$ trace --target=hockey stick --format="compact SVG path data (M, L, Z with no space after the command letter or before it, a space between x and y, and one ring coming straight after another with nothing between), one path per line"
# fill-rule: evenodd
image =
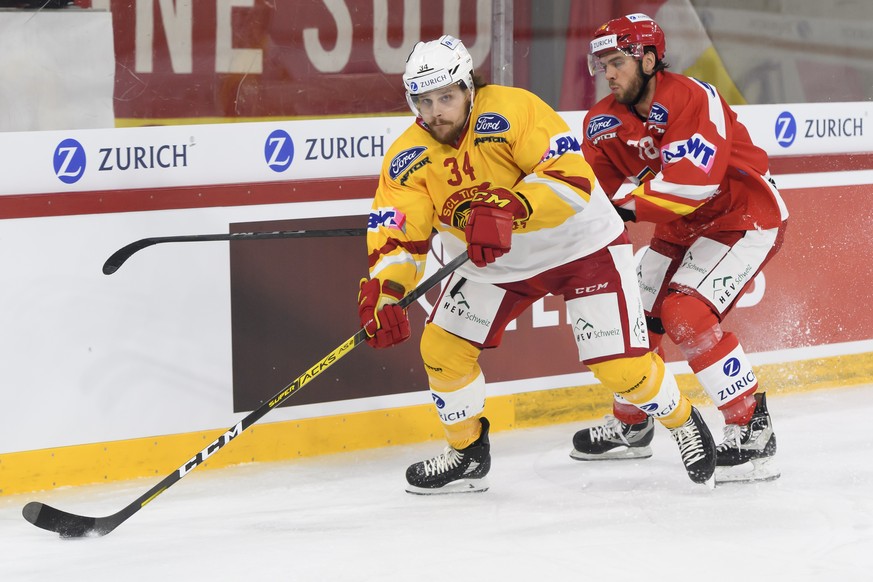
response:
M90 517L69 513L39 502L28 502L21 511L25 519L36 526L59 534L63 538L99 537L109 533L190 472L273 409L290 397L365 340L367 336L365 329L361 328L351 337L337 347L317 363L308 368L303 374L228 430L157 484L117 513L104 517ZM441 268L400 301L399 306L406 308L454 271L468 259L467 254L463 253Z
M162 243L183 242L220 241L296 238L330 237L353 236L362 236L366 234L366 228L351 228L347 229L307 230L260 232L249 232L195 235L186 235L144 238L133 242L119 249L108 258L104 264L102 272L106 275L110 275L117 271L134 253L151 246Z

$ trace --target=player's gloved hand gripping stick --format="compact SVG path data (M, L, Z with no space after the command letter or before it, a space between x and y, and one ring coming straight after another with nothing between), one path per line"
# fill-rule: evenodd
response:
M358 301L358 307L361 324L368 334L367 343L373 347L382 348L394 346L406 340L410 335L410 329L406 310L397 303L404 295L403 287L391 281L369 280L361 279Z
M512 232L514 227L523 225L529 218L531 211L528 201L520 194L504 188L494 187L487 181L478 186L478 192L472 199L465 234L468 245L468 256L477 267L485 267L510 250Z

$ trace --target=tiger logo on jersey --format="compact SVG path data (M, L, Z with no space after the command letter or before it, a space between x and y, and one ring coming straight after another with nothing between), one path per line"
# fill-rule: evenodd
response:
M439 217L440 222L447 225L460 230L465 230L471 209L470 207L472 199L480 192L479 186L472 186L472 187L459 190L451 194L446 200L440 210Z

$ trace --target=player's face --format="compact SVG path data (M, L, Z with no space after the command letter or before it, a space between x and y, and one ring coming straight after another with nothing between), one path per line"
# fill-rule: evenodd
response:
M611 92L619 103L626 104L632 104L640 91L644 80L641 74L638 60L620 51L613 51L603 56L599 59Z
M462 133L465 127L470 109L470 90L462 89L458 84L453 85L432 91L415 97L415 102L423 121L428 125L431 136L440 143L451 145L455 144Z

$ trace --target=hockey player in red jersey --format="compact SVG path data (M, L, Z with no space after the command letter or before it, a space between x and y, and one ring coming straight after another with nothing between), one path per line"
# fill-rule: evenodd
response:
M373 347L387 348L410 337L408 315L395 303L422 278L433 229L450 257L466 253L471 259L451 275L422 333L420 348L433 402L449 445L439 455L411 465L406 472L409 493L428 494L486 490L490 461L489 422L484 415L485 381L478 359L482 350L499 346L505 327L533 303L549 293L564 296L581 359L607 388L641 407L670 430L690 478L696 482L711 484L715 465L715 443L699 413L680 392L672 373L649 347L641 298L634 272L632 248L624 224L603 192L594 188L595 179L570 128L557 113L532 93L516 88L485 84L473 75L472 59L462 42L448 35L437 40L418 43L408 58L403 76L408 102L417 119L390 147L384 161L368 224L369 279L362 280L358 300L360 318Z
M752 143L749 133L712 85L667 71L665 34L655 21L643 14L632 14L609 21L597 30L590 45L589 68L592 75L602 72L612 92L588 111L583 126L583 152L602 186L625 221L656 222L653 237L637 269L652 345L657 351L665 333L678 346L703 387L725 417L725 440L718 446L716 482L773 479L780 475L771 460L777 448L764 393L759 391L755 374L735 334L723 331L720 323L749 284L782 244L788 211L769 174L767 153ZM581 460L649 457L652 421L635 405L617 396L612 417L604 425L577 432L571 456Z

